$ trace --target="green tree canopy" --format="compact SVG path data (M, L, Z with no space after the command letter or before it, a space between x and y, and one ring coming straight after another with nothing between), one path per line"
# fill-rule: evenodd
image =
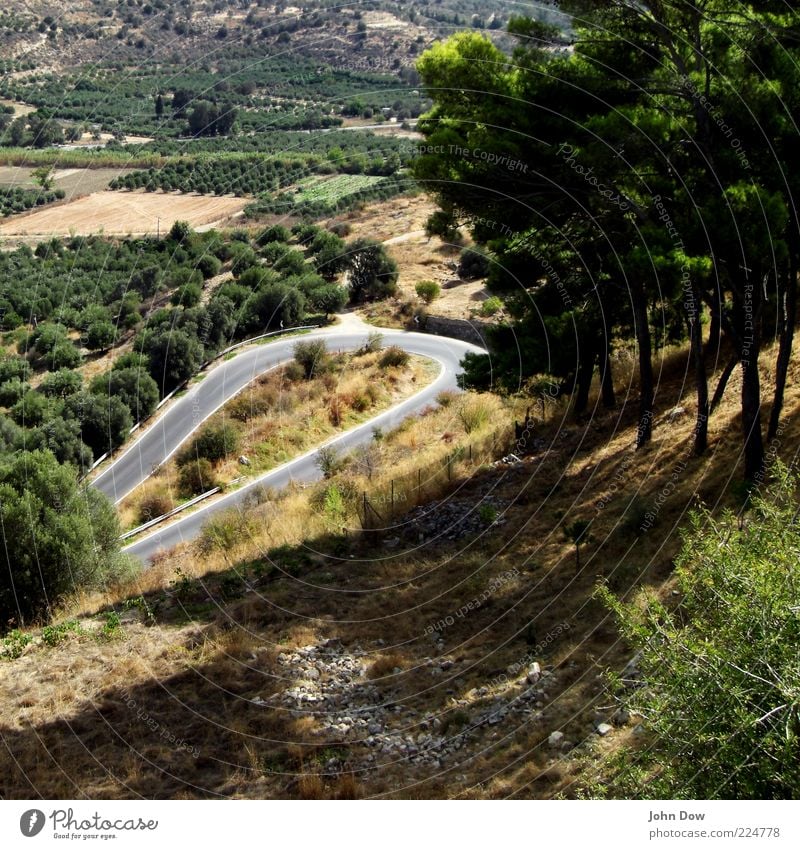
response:
M120 552L118 519L110 502L96 490L77 486L73 470L63 465L48 451L20 452L0 468L0 533L4 539L0 551L0 615L4 624L22 625L46 616L71 592L101 587L118 578L130 568Z

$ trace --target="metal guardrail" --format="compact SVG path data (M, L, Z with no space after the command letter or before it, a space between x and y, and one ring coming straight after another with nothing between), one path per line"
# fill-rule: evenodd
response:
M234 350L269 337L300 331L318 329L323 325L312 325L291 327L267 333L241 341L219 352L215 356L203 363L197 373L199 374L213 363ZM156 406L154 413L159 410L178 393L184 389L194 377L193 376L165 396ZM79 480L84 481L95 469L113 454L113 450L104 454L94 462ZM130 430L128 436L131 436L152 418L153 413L148 418L135 423Z
M166 513L122 534L119 539L124 541L180 513L222 491L224 487L218 486L198 496ZM239 483L246 478L243 476L229 482L226 486L231 486Z

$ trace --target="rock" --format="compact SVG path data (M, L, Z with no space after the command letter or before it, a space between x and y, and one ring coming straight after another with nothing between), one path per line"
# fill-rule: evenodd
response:
M264 700L259 697L256 697L251 700L251 703L260 706L266 706L268 703Z
M607 723L600 723L596 728L597 734L601 736L605 736L613 731L613 726Z
M613 715L611 719L612 723L618 726L622 726L627 725L630 720L630 714L627 710L620 708Z
M563 732L559 731L553 731L548 738L548 745L552 748L557 748L561 746L564 740L565 736Z
M396 548L400 543L400 538L398 537L388 539L384 540L383 544L385 548L392 549Z
M248 458L243 455L238 458L238 460L239 464L245 466L250 466L250 462Z
M320 673L318 669L313 666L304 672L306 678L310 680L315 681L320 679Z
M676 406L666 416L667 420L671 423L677 421L685 415L686 411L685 407L681 406Z
M541 677L541 668L539 662L534 662L528 667L527 674L527 682L532 685L537 684Z

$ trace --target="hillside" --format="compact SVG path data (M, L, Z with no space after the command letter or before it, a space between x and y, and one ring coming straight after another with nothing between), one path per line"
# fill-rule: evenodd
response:
M159 562L132 584L104 596L85 597L2 666L2 711L8 722L0 792L5 796L321 798L390 797L548 798L581 794L604 777L603 757L621 746L639 744L638 718L619 712L602 673L625 668L632 656L593 593L601 580L619 594L647 584L669 601L674 591L669 576L687 511L700 497L714 508L738 505L739 458L724 434L737 424L735 376L711 423L711 448L704 459L687 458L693 419L679 350L661 361L653 445L634 452L635 412L628 404L575 421L561 404L546 405L544 421L537 415L531 452L520 461L485 462L514 448L511 407L482 418L468 433L454 403L384 436L369 498L387 521L386 495L389 478L414 482L417 468L425 468L423 494L414 497L412 483L397 484L396 518L386 530L358 531L355 514L349 514L347 536L327 530L316 487L223 519L199 541ZM774 449L789 456L800 432L800 391L793 379L787 394L787 423ZM575 549L561 529L575 520L592 520L577 571ZM474 454L461 453L448 475L430 475L453 446L475 444ZM363 467L341 473L366 488Z
M37 70L64 71L85 63L127 63L135 65L151 60L192 61L248 52L264 55L287 53L297 54L342 67L378 72L412 66L417 55L435 37L445 36L475 21L501 35L508 15L503 3L450 0L446 2L358 2L343 4L329 0L311 0L300 5L248 0L187 0L177 5L160 0L119 3L108 0L79 0L64 6L44 0L10 1L0 17L0 49L5 60L12 58L23 66L34 62Z

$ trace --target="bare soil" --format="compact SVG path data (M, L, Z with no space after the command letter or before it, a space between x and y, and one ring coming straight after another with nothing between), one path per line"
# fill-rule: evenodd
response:
M404 324L405 320L397 316L398 304L410 301L420 310L425 306L415 293L416 283L432 280L441 286L441 295L425 309L430 315L467 319L479 310L482 302L489 296L484 281L462 281L455 272L463 245L449 245L437 237L428 237L425 233L426 219L439 208L429 196L421 195L403 196L386 201L368 205L339 219L347 222L351 228L350 238L363 237L381 241L400 268L398 301L365 309L365 317Z
M196 230L225 223L243 210L248 200L239 198L139 192L120 192L100 191L65 204L54 204L47 208L10 218L0 224L0 236L48 238L53 236L88 235L101 232L105 235L153 235L167 232L176 220L186 221Z

